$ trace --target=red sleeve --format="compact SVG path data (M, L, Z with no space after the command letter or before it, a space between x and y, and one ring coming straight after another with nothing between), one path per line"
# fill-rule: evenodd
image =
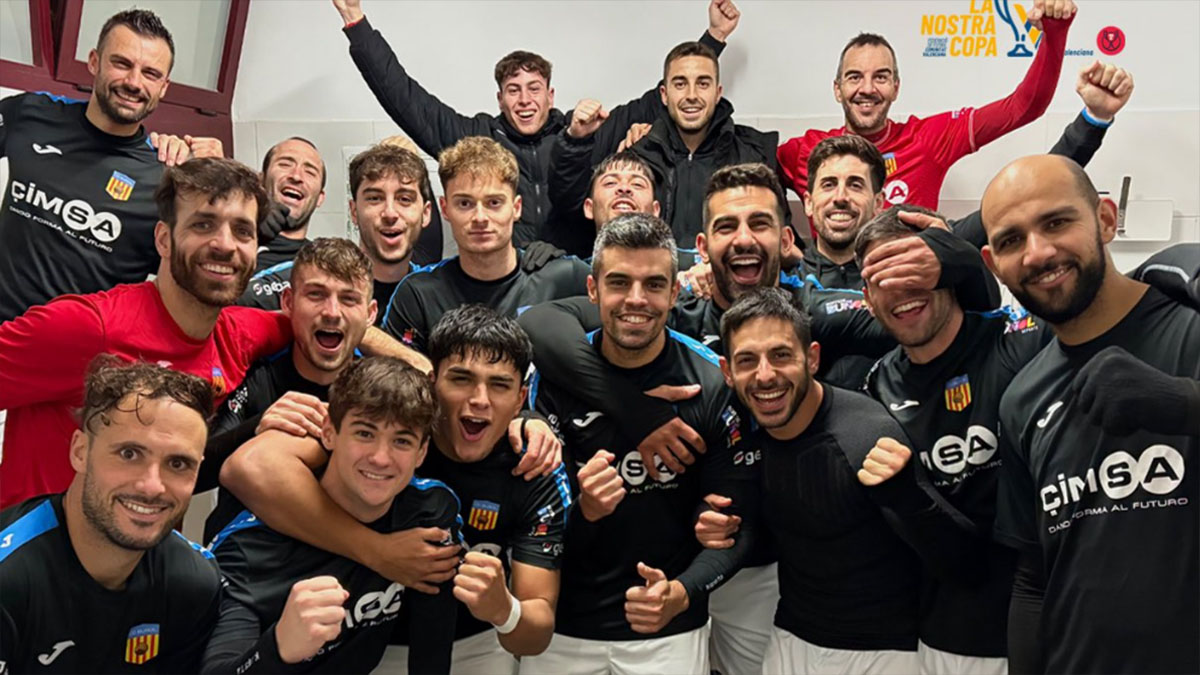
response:
M1045 113L1054 96L1063 63L1066 39L1073 17L1065 20L1048 18L1043 20L1044 33L1036 54L1025 76L1013 93L1004 98L976 109L970 114L967 136L969 150L957 156L938 159L948 166L965 154L972 152L1004 135L1037 119Z
M241 330L243 337L242 343L248 364L276 353L290 345L293 339L290 318L279 312L270 312L253 308L231 307L222 311L236 310L234 317L235 322Z
M104 324L97 309L89 299L79 296L63 296L47 304L33 307L20 317L0 324L0 410L21 407L44 402L69 400L76 403L89 364L93 357L104 351L106 342Z
M783 143L777 150L777 161L784 189L792 189L798 196L802 197L806 188L806 166L809 152L803 137L795 137Z

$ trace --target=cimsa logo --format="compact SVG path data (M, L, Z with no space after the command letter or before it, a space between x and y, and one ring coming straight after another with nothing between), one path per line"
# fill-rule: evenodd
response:
M630 451L620 460L618 471L626 483L631 486L631 493L639 493L649 489L671 487L676 475L658 456L654 457L656 467L660 477L654 480L650 475L638 451Z
M120 236L122 229L121 221L114 214L107 212L98 212L87 202L81 199L65 200L61 197L49 195L34 183L24 183L13 179L11 192L14 203L26 203L45 212L57 215L67 227L76 232L89 232L98 242L111 243Z
M951 434L942 437L937 440L930 451L920 453L921 462L928 468L937 470L944 474L955 475L962 473L972 466L983 466L990 462L995 455L998 445L996 436L989 428L979 425L969 425L965 438Z
M346 612L344 621L346 629L375 625L394 619L400 609L404 588L401 584L393 582L385 590L365 593L354 602L352 610Z
M1146 448L1138 458L1125 451L1112 452L1101 461L1099 467L1090 468L1081 476L1057 475L1057 481L1042 488L1040 494L1043 511L1054 517L1066 506L1080 501L1088 494L1102 493L1115 502L1126 499L1140 489L1150 495L1163 496L1172 493L1182 482L1185 472L1184 457L1174 448L1164 444L1156 444ZM1145 509L1188 504L1186 496L1177 499L1149 500L1132 504L1132 509ZM1091 509L1076 512L1072 518L1114 511L1130 510L1119 503L1109 507L1101 507L1100 513L1090 513Z

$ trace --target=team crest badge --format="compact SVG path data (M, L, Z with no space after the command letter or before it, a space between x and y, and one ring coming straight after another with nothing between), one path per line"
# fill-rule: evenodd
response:
M118 171L113 171L106 187L106 192L114 199L118 201L126 201L130 198L132 191L136 185L136 181L128 176Z
M947 381L945 389L945 405L948 410L957 412L963 410L971 404L971 393L968 375L964 374Z
M131 628L128 634L125 650L125 662L139 665L147 662L157 656L159 647L159 624L140 624Z
M882 155L886 170L886 176L891 176L898 168L896 157L894 152L890 152Z
M500 508L499 504L489 501L477 499L473 501L468 520L470 526L480 531L492 530L496 527L498 520L498 515Z
M211 382L214 395L220 397L226 392L226 381L220 368L215 366L212 369Z

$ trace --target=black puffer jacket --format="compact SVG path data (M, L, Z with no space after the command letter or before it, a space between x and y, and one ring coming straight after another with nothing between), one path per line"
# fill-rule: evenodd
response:
M670 224L679 246L693 247L697 233L703 230L702 211L705 185L712 173L725 166L751 162L764 163L774 171L777 167L776 154L779 132L763 132L747 126L735 124L732 119L733 105L722 97L710 122L708 135L694 153L689 151L664 108L650 132L631 149L645 159L655 171L656 195L661 205L661 217Z

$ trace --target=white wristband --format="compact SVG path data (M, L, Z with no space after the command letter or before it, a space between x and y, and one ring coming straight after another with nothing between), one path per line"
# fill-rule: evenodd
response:
M518 626L521 616L521 601L509 594L511 605L510 613L506 621L502 624L495 625L496 630L499 634L504 635L511 633Z

